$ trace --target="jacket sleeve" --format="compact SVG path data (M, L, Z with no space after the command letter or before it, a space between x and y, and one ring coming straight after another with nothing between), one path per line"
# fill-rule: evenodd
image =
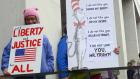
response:
M3 52L1 64L1 69L3 70L7 68L8 68L9 62L10 53L11 45L11 41L13 40L11 40L4 49Z
M58 45L57 59L57 65L58 71L67 71L68 69L68 65L67 52L67 47L66 38L64 37L65 38L62 37ZM60 73L59 76L60 79L67 77L68 77L69 73L68 75L68 72L63 72L65 73Z
M47 71L45 72L54 72L54 59L52 49L52 47L49 41L46 36L45 37L44 41L46 45L45 46L46 50L47 48L46 57L46 61L47 65L46 63L47 67L46 66L47 70L46 68Z

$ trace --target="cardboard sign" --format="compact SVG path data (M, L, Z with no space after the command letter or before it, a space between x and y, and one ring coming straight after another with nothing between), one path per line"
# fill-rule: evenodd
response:
M116 35L115 22L114 13L114 9L113 0L66 0L67 21L67 25L68 43L68 66L69 70L74 69L81 69L85 68L89 69L100 68L117 67L119 66L118 61L118 55L113 52L113 51L117 46Z
M17 26L13 28L12 39L11 49L10 54L10 59L9 63L8 72L9 72L13 75L18 74L23 74L36 73L40 73L41 62L42 52L42 45L43 41L44 27L42 25L36 24L34 25Z

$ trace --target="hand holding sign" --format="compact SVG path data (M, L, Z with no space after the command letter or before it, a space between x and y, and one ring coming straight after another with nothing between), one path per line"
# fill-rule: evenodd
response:
M12 75L9 73L7 68L5 69L4 70L4 74L8 76Z
M113 50L114 53L118 55L120 51L120 46L116 48Z

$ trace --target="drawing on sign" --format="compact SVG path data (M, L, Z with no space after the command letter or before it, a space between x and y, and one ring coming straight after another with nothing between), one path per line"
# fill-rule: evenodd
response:
M74 52L72 54L68 53L68 56L71 57L75 56L76 54L77 60L77 67L72 67L78 69L84 68L82 66L82 65L84 57L86 52L87 38L85 34L85 29L84 28L86 25L85 17L83 9L81 8L79 4L80 0L71 0L71 7L73 11L73 17L72 15L73 19L73 25L75 29L75 32L73 38L75 44L73 45L75 45L74 50Z
M114 10L113 0L68 0L66 1L67 21L67 26L68 44L68 69L71 70L84 69L103 68L114 67L118 67L118 57L115 53L114 54L112 49L113 49L117 46L116 35L115 23Z

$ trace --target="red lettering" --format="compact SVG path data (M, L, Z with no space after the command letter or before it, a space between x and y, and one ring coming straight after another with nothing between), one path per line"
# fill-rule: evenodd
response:
M38 39L37 44L37 46L41 46L41 39Z
M37 28L39 27L35 28L36 32L36 35L38 35L38 32L39 28Z
M26 28L26 36L29 36L29 32L30 28Z
M15 40L13 47L12 45L12 49L19 48L18 42L16 41Z
M29 45L28 42L29 44L29 40L26 40L26 47L30 46Z
M12 49L16 48L15 47L15 42L14 45L13 44Z
M20 47L23 48L24 48L24 41L21 41L20 43Z
M32 47L32 40L30 40L30 41L29 44L30 42L30 47Z
M25 70L23 70L23 65L21 65L20 68L20 72L25 72Z
M17 31L16 32L16 28L13 33L13 37L22 36L26 36L39 35L42 33L43 29L43 27L38 27L34 28L30 28L20 29ZM17 33L17 34L16 35L16 33Z
M12 49L19 48L30 47L41 46L41 40L43 39L35 39L31 40L27 40L23 41L25 40L19 41L15 41L13 45L12 44Z
M17 37L16 32L16 30L14 30L13 35L13 37Z
M21 29L21 36L25 36L25 29Z
M26 68L27 72L33 72L33 70L31 69L29 69L29 64L27 64L27 70Z
M30 35L35 35L35 32L34 34L35 30L34 28L31 28L30 33Z
M18 30L18 36L20 36L21 32L21 30Z
M35 41L37 40L32 40L31 43L32 46L36 46Z
M12 49L19 48L23 48L24 46L24 41L15 41L13 47L12 45Z
M14 73L15 71L20 72L20 71L17 65L15 65L11 73Z
M43 29L43 27L41 27L38 35L40 35Z

